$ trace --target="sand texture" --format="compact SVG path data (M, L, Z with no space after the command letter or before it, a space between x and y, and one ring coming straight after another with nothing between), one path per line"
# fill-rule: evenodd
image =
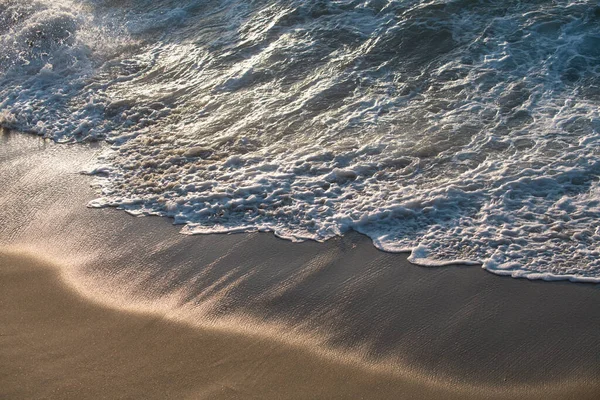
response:
M5 132L0 138L0 244L1 298L0 398L367 398L418 398L600 399L600 293L597 285L519 280L495 276L475 267L422 268L407 263L406 255L378 252L366 237L354 233L322 243L290 243L267 233L197 236L181 236L168 218L135 218L115 209L88 209L85 204L95 196L90 177L78 173L102 150L101 146L58 146L33 137Z

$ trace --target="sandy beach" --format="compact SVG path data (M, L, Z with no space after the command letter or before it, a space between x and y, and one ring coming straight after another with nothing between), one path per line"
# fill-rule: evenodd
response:
M126 312L102 307L80 296L61 281L55 266L29 255L18 252L0 255L3 349L0 358L2 367L1 396L8 399L65 398L111 399L124 398L208 398L212 399L249 398L371 398L370 393L378 397L390 397L399 392L412 393L417 385L401 384L390 376L370 373L312 356L308 353L265 339L232 334L222 331L187 327L152 315Z
M520 280L492 275L477 267L457 266L425 269L406 262L406 255L379 252L365 236L351 234L325 242L290 243L267 233L197 236L181 235L169 219L153 217L137 218L115 209L89 209L85 205L96 196L89 176L79 174L102 150L102 145L74 146L53 144L38 138L4 131L0 139L0 208L0 301L0 399L65 398L405 398L592 399L600 397L600 313L597 306L600 296L597 285Z

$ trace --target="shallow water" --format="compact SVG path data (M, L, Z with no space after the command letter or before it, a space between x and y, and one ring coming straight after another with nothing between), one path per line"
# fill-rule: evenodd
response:
M135 214L157 214L173 217L186 233L269 231L289 240L325 240L353 229L369 236L378 248L389 251L411 251L411 261L425 266L461 262L481 263L492 272L516 277L600 281L599 185L600 9L593 1L490 2L486 1L252 1L146 0L30 1L0 0L0 43L5 51L0 63L0 125L67 142L108 140L113 147L88 171L95 174L102 194L91 207L117 206Z

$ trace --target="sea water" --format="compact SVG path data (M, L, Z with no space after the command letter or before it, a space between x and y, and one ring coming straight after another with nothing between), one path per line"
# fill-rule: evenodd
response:
M88 172L95 175L100 194L90 207L116 206L136 215L171 216L185 233L269 231L284 239L323 241L353 229L370 237L376 247L386 251L411 252L409 260L420 265L479 264L491 272L516 277L600 282L600 112L600 7L595 1L375 0L281 0L247 1L235 0L0 0L0 125L66 143L105 140L112 146Z

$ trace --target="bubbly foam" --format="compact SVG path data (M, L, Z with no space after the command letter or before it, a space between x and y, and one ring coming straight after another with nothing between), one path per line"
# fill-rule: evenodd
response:
M10 55L2 62L0 124L63 141L108 140L114 145L93 170L103 193L91 207L117 206L133 214L170 216L187 233L270 231L285 239L322 241L353 229L369 236L378 248L388 251L411 251L410 261L423 265L474 262L497 274L531 278L600 281L599 187L600 9L591 1L532 2L414 1L286 1L282 2L196 1L119 2L91 1L80 3L39 1L26 5L13 1L0 1L1 40Z

